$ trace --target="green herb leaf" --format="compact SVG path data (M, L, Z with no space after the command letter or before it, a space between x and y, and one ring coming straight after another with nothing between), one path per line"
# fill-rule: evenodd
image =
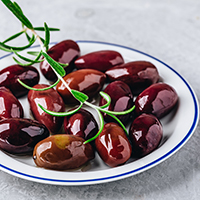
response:
M27 32L25 32L26 37L29 43L31 41L31 37L29 36Z
M1 0L8 9L23 23L21 24L24 24L27 28L32 29L33 29L33 27L31 23L22 12L22 11L18 4L16 3L11 2L13 1L7 0Z
M131 112L135 109L135 104L134 106L127 110L118 112L115 111L111 111L103 109L100 107L99 106L99 110L107 114L116 115L123 115L127 114Z
M41 56L41 52L37 51L29 51L26 53L34 56L38 56L40 54Z
M45 38L44 40L41 36L40 39L44 45L45 42Z
M7 52L11 52L13 51L9 48L5 47L3 43L0 42L0 49Z
M102 131L104 127L104 121L103 117L101 113L97 108L96 110L97 112L99 117L100 127L100 128L97 134L93 137L85 141L84 144L88 143L94 140L99 136Z
M107 108L110 104L111 103L111 99L109 95L106 93L102 91L101 90L100 95L108 102L106 104L100 107L100 108L104 109L102 108Z
M120 121L122 120L118 120L120 119L115 116L116 115L109 114L107 112L107 114L116 120L120 125L123 129L127 136L129 136L128 132L126 128L122 122Z
M50 40L50 32L48 27L46 23L44 23L45 35L44 47L46 48L46 51L48 51L48 47Z
M45 28L43 27L34 27L34 30L39 31L45 31ZM60 29L56 28L49 27L49 31L60 31Z
M27 63L23 63L18 60L14 57L13 56L13 60L19 65L24 66L29 66L33 64L35 63L33 62Z
M66 64L58 62L64 69L66 67L70 64L66 63Z
M54 87L58 84L60 80L58 79L55 83L48 87L44 88L34 88L29 86L24 83L19 79L16 80L21 84L21 85L30 90L39 91L44 91L50 89Z
M73 110L66 112L57 112L51 111L47 109L46 109L42 106L39 104L38 105L42 110L48 114L55 116L62 117L74 114L75 113L83 106L83 103L80 103L79 107Z
M13 58L17 64L21 65L22 66L28 66L33 65L33 64L42 62L44 59L40 60L39 60L41 56L41 53L43 52L38 52L37 57L36 56L35 60L32 60L28 58L24 57L17 53L18 52L13 51L16 55L27 62L29 63L23 63L19 62L14 56Z
M88 100L88 96L85 94L76 90L71 89L71 92L74 97L78 100L83 103L87 100Z
M19 12L22 14L23 14L23 12L20 6L15 2L13 2L13 4L18 11Z
M41 51L39 55L38 54L36 58L35 59L35 60L30 59L21 55L15 51L13 51L18 57L27 62L34 63L39 63L43 61L44 61L44 59L40 60L39 59L41 56Z
M33 35L28 45L20 47L16 47L7 45L1 42L0 43L0 49L1 49L8 52L13 52L13 50L16 51L20 51L24 50L28 48L35 42L36 38L34 35Z
M62 77L65 76L66 73L62 66L59 64L48 55L47 53L43 52L42 53L42 54L47 61L55 71L57 73Z
M24 31L22 31L20 32L15 34L3 41L2 43L5 43L10 41L18 37L24 33Z

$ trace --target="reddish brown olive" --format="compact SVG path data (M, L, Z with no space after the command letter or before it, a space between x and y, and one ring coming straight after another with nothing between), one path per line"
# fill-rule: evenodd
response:
M84 93L85 94L90 98L94 97L102 88L105 82L106 76L105 74L99 71L92 69L81 69L70 73L63 78L66 83L68 84L71 89L74 89ZM66 104L78 103L77 102L77 101L71 94L62 82L61 80L57 85L56 88L59 93L63 99Z
M160 119L161 118L168 114L177 104L178 100L178 96L174 88L171 86L165 83L157 83L152 85L146 89L136 98L135 103L135 111L137 115L140 115L142 113L146 113L155 115L156 117Z
M127 161L128 161L131 156L132 149L129 141L124 131L118 124L114 123L107 123L106 125L105 123L103 130L97 138L96 137L95 143L98 153L102 159L107 165L111 167L115 167L123 164Z
M0 71L0 86L3 86L9 89L17 98L25 95L28 93L28 89L27 89L19 83L17 79L19 79L24 83L31 87L32 87L38 83L39 81L39 73L35 67L31 66L22 66L15 64L17 65L12 65L8 67L7 67Z
M17 98L10 92L10 90L4 87L0 87L0 119L9 118L23 118L24 114L23 108L21 104Z
M70 116L66 116L64 119L64 127L65 133L78 136L81 137L86 140L96 135L98 131L98 125L95 119L92 114L88 111L84 109L80 108L77 112Z
M30 90L28 94L28 99L30 106L30 108L35 119L42 123L48 128L51 133L58 133L62 125L63 121L63 117L58 117L50 115L43 111L38 105L39 104L45 108L51 111L58 112L64 112L65 110L65 106L63 101L59 94L58 95L57 91L52 88L47 90L42 91L38 91ZM49 86L44 84L39 84L33 87L36 88L44 88Z
M156 149L159 145L161 141L163 135L163 131L162 126L160 122L155 116L147 114L142 114L134 120L130 127L129 133L129 137L132 144L132 149L133 153L132 155L137 158L142 157L150 153Z
M101 51L97 51L86 54L78 58L75 62L75 66L79 69L95 69L104 72L113 67L124 63L124 60L122 56L119 52L111 50L99 50Z
M27 154L32 153L35 146L38 142L44 139L49 136L49 132L47 128L42 124L34 120L29 119L15 118L10 118L8 119L4 119L0 121L0 149L12 154Z
M120 111L124 111L129 109L134 105L132 92L127 84L121 81L115 81L107 85L107 87L103 91L109 95L111 99L111 103L107 109L111 111L120 112ZM116 115L121 121L124 124L128 123L131 113L124 115ZM114 119L108 115L104 113L103 114L105 121L110 122L112 122ZM102 97L99 104L101 106L105 104L106 104L106 100Z
M88 143L84 144L84 139L80 137L72 135L62 134L57 134L59 135L54 135L49 137L38 143L35 147L33 154L33 159L37 166L49 169L60 170L65 170L78 168L85 164L89 161L93 159L95 157L94 152L91 145Z
M129 86L132 91L133 95L137 95L152 84L156 83L159 79L159 74L157 68L152 63L145 61L132 61L134 62L129 62L112 68L106 71L105 73L108 77L110 81L120 80L124 82Z
M74 62L80 55L80 49L78 45L75 41L71 40L65 40L56 44L49 49L47 53L48 53L48 55L56 61L64 64L68 63L68 66L64 67L64 68L66 72L67 73L71 72L74 68ZM48 62L45 60L40 64L40 68L42 73L45 77L47 79L51 81L55 81L57 78L56 74L54 72Z

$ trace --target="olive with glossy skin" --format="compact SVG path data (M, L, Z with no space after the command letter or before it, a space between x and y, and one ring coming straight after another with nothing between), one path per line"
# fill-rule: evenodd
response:
M146 113L155 115L156 117L160 119L161 118L168 114L177 104L178 100L178 95L173 87L165 83L157 83L152 85L146 89L136 98L135 103L135 111L137 115L140 115L142 113Z
M64 64L68 63L69 65L65 67L64 68L66 72L67 73L71 72L74 68L74 62L80 55L80 49L78 45L75 41L71 40L65 40L58 43L53 46L48 50L47 54L56 61ZM54 81L58 78L47 61L46 60L42 62L41 61L40 68L42 73L45 77L47 80Z
M124 111L130 109L134 105L132 92L127 84L121 81L115 81L111 83L107 85L107 86L104 90L104 92L108 94L111 98L111 103L107 109L111 111L120 112L120 111ZM131 113L124 115L116 115L121 121L121 122L125 124L128 123ZM114 119L108 115L104 113L103 114L105 121L110 122L114 121ZM105 104L106 104L106 100L102 97L101 97L99 105L101 106Z
M16 65L12 65L1 70L0 73L0 86L3 86L9 89L17 98L23 96L27 94L29 90L27 89L19 83L17 79L19 79L24 83L31 87L32 87L37 84L38 84L39 80L39 73L37 69L35 67L31 66L21 66L17 64Z
M21 104L17 98L10 92L10 90L4 87L0 87L0 121L1 119L10 118L23 118L24 114L23 108Z
M98 125L95 119L92 114L88 111L84 109L80 108L77 112L70 116L66 116L64 119L64 127L65 133L78 136L81 137L86 140L96 135L98 131Z
M80 137L72 135L62 134L57 134L59 135L54 135L47 138L40 142L36 145L33 153L33 157L34 161L38 167L42 167L47 169L62 170L76 169L87 163L87 162L91 160L95 157L94 152L91 145L88 143L84 144L84 139Z
M96 148L98 153L102 159L107 165L111 167L115 167L123 164L127 161L128 161L131 156L132 151L130 143L124 131L118 124L112 122L104 125L103 131L100 134L96 139L95 142Z
M47 128L42 124L37 121L29 119L15 118L10 118L8 119L4 119L0 121L0 149L12 154L28 154L32 153L35 146L38 142L48 137L49 136L49 132Z
M97 70L91 69L81 69L70 73L63 78L72 90L73 89L77 90L85 94L90 98L94 97L102 88L104 84L106 79L106 75L104 73ZM61 80L58 84L57 83L56 89L63 99L66 104L78 103L77 102L77 101L71 94L62 82Z
M159 145L161 141L163 134L163 130L162 126L160 122L155 116L147 114L142 114L133 121L130 127L129 133L129 137L132 144L132 155L137 158L142 157L150 153L156 149Z
M159 74L157 68L152 63L145 61L132 61L134 62L129 62L112 68L106 71L105 73L108 77L110 81L120 80L124 82L129 86L132 91L133 95L137 95L152 84L156 83L159 79Z
M62 99L55 89L52 88L47 90L42 91L38 91L30 90L28 94L28 99L30 106L30 108L35 119L44 124L49 130L52 134L58 133L62 125L63 121L63 117L51 116L53 115L48 114L41 109L38 105L39 104L43 106L45 108L51 111L58 112L63 112L65 111L65 107L64 103ZM44 88L49 86L50 85L43 84L39 84L33 87L36 88Z
M77 68L78 69L95 69L104 72L113 67L124 63L124 60L122 56L119 52L111 50L99 50L101 51L97 51L86 54L80 57L75 61L75 65Z

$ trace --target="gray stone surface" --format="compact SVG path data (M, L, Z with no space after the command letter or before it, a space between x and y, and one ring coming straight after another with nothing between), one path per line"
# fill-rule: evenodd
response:
M162 0L125 0L121 1L109 0L100 0L96 1L92 0L58 0L54 1L44 0L36 0L32 1L16 0L21 6L25 13L35 26L41 26L46 21L50 27L58 27L62 30L56 33L52 33L51 41L58 41L69 38L75 40L94 40L115 43L131 47L140 50L156 57L170 65L186 78L194 89L199 99L200 97L200 13L200 0ZM96 185L74 187L45 185L24 180L0 171L0 200L28 200L44 200L85 199L89 200L100 199L108 199L165 200L200 200L200 132L198 127L194 134L191 138L180 150L167 160L152 169L126 179L114 182ZM10 12L0 2L0 41L4 40L8 36L20 30L20 24ZM23 40L17 41L15 45L20 44ZM0 52L1 57L5 52Z

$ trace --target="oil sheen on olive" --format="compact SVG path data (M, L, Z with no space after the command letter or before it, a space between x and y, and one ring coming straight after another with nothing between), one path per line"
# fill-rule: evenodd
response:
M10 90L4 87L0 87L0 120L6 118L23 118L24 114L23 108L21 104L17 98L10 92Z
M92 114L88 111L84 109L80 108L75 114L68 116L67 115L64 119L64 127L65 133L78 136L81 137L86 140L96 135L98 131L98 125L95 119Z
M113 67L124 63L124 60L122 56L119 52L111 50L99 50L101 51L97 51L86 54L80 57L75 61L75 65L77 68L78 69L95 69L104 72Z
M169 85L165 83L157 83L152 85L146 89L136 98L135 103L135 111L137 115L140 115L142 113L146 113L155 115L156 117L160 119L161 118L168 114L177 104L178 100L178 96L174 88Z
M150 153L156 149L159 145L161 141L163 135L163 131L162 126L160 122L155 116L147 114L142 114L133 121L130 127L129 133L129 137L132 144L132 155L135 157L142 157Z
M3 86L9 89L17 98L26 95L28 92L29 91L16 80L19 79L26 84L32 87L38 83L39 81L39 73L35 67L31 66L21 66L16 64L5 68L0 71L0 86Z
M94 152L91 145L88 143L84 144L84 139L80 137L72 135L62 134L58 134L49 137L40 142L36 145L33 153L33 157L34 161L38 167L42 167L47 169L62 170L75 169L80 167L95 157Z
M35 146L38 142L48 137L49 136L49 132L47 128L42 124L37 121L29 119L15 118L10 118L8 119L4 119L0 121L0 149L12 154L28 154L32 153Z
M124 111L129 109L134 105L132 92L127 84L121 81L114 81L107 85L107 86L104 90L104 92L108 94L111 98L111 103L107 109L111 111L120 112L120 111ZM124 115L117 115L118 118L125 124L128 122L131 115L131 113ZM110 122L114 121L113 120L113 118L108 115L104 113L103 114L105 121ZM105 104L106 104L106 100L103 98L101 98L100 101L99 105L101 106Z
M42 123L48 128L51 133L58 133L62 125L63 121L63 117L58 117L50 115L43 111L38 105L39 104L43 106L45 108L52 111L59 112L63 112L65 111L65 107L64 103L62 99L55 89L52 88L47 90L42 91L38 91L30 90L28 94L28 99L30 106L31 111L35 119ZM36 88L44 88L49 86L50 85L43 84L39 84L33 87Z
M75 41L71 40L64 40L60 42L51 47L48 51L48 55L56 61L64 64L69 63L67 64L69 65L64 68L67 74L73 70L74 66L74 62L80 55L80 49L78 45ZM40 68L43 75L44 75L47 80L54 81L58 78L47 61L45 60L40 64Z
M67 84L68 84L71 89L74 89L84 93L85 94L89 96L89 98L91 98L95 96L102 88L104 84L106 79L106 75L104 73L97 70L91 69L79 69L81 70L74 71L68 74L63 78ZM63 99L66 104L77 103L77 101L71 94L62 82L61 81L57 84L56 89L59 93Z
M108 77L110 81L120 80L124 82L129 86L132 91L133 95L137 95L149 86L154 83L158 82L159 78L159 74L157 68L152 63L145 61L132 61L134 62L129 62L112 68L108 70L105 72Z
M112 122L104 125L103 131L100 134L96 139L95 142L96 148L98 153L102 159L107 165L111 167L115 167L123 164L127 161L128 161L131 156L132 149L129 141L124 131L118 124Z

